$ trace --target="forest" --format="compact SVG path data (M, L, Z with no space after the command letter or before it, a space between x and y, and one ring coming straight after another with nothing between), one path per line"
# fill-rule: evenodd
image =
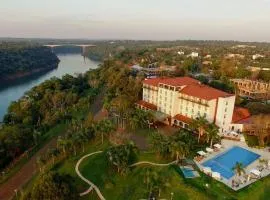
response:
M21 42L22 43L2 42L0 45L0 80L9 79L13 77L19 77L24 74L28 74L32 72L37 72L37 71L49 69L57 67L59 60L55 54L51 52L49 48L34 44Z
M58 124L65 123L70 123L72 119L72 113L76 112L78 109L83 110L88 108L92 102L94 97L98 92L100 84L88 82L88 76L92 73L97 73L94 71L74 77L70 75L66 75L61 78L52 78L33 88L29 91L20 99L10 105L7 113L4 118L4 123L0 131L0 168L5 167L26 151L38 145L43 139L44 134L53 127Z

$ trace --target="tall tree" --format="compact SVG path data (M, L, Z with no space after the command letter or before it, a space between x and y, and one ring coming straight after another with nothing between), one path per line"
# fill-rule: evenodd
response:
M192 121L192 123L190 125L191 129L194 131L198 133L198 143L200 142L201 136L203 136L205 134L208 123L209 122L205 119L206 118L201 116Z

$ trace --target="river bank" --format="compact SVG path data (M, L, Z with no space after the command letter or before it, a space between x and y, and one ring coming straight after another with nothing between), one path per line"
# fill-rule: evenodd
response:
M84 57L79 54L57 54L58 58L60 62L57 67L53 67L49 70L37 72L25 77L10 80L3 84L2 82L0 85L0 122L2 121L5 114L11 102L18 100L22 96L23 96L25 92L29 90L33 87L53 77L61 77L66 74L74 75L79 73L83 73L90 69L96 69L101 62L94 61Z
M10 75L4 76L5 77L0 77L0 84L10 83L8 82L12 81L15 81L22 78L26 78L34 75L42 75L42 74L57 68L60 61L58 62L54 65L49 66L45 68L39 68L29 71L25 72L21 72ZM1 85L0 87L1 89Z

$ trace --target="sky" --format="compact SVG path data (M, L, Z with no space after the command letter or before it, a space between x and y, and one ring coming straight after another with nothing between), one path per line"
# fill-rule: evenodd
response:
M199 39L206 40L229 40L252 41L265 41L270 42L270 0L0 0L0 37L55 38L109 39L164 40L183 40L190 39L195 40Z

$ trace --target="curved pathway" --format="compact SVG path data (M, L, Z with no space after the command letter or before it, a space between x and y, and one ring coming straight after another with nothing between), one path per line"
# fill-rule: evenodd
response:
M101 200L105 200L104 196L102 194L97 186L93 183L84 177L83 176L80 172L79 170L79 166L84 159L93 155L102 153L104 151L96 151L98 152L94 152L86 155L81 158L77 163L75 167L75 170L78 176L85 182L90 185L90 188L84 192L79 195L82 196L88 194L92 189L93 188L97 193L97 194Z
M145 164L156 166L168 166L176 163L178 161L174 161L169 163L159 164L161 163L155 163L147 161L142 161L135 163L129 166L132 167L140 165Z
M79 166L84 159L90 157L90 156L102 153L104 151L98 151L86 155L81 158L80 159L76 164L75 169L76 172L79 177L85 182L90 185L90 188L88 189L84 192L80 193L80 196L83 196L87 194L93 190L91 189L94 189L101 200L105 200L104 196L102 194L97 186L92 182L87 179L81 174L79 170ZM174 161L169 163L159 164L161 163L155 163L147 161L141 161L136 163L135 163L129 166L130 167L138 166L139 165L146 164L156 166L168 166L176 163L178 161Z

